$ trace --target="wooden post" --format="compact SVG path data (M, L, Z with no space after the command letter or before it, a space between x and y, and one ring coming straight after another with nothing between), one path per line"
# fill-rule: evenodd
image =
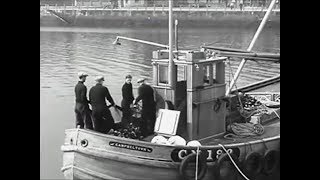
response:
M157 87L158 83L158 66L157 68L158 64L155 62L152 63L153 71L153 85L156 85Z
M219 83L220 84L226 83L225 82L225 63L223 62L218 62L216 65L216 79Z
M194 92L188 90L191 89L192 89L194 85L193 86L194 66L192 65L188 65L186 69L188 73L187 76L187 128L188 140L193 140L194 138L194 133L193 128L194 125L193 120L194 122L193 115L194 110L193 106L193 102L194 96L193 98Z
M212 64L212 62L209 66L209 84L212 85L213 83L213 66L217 64Z

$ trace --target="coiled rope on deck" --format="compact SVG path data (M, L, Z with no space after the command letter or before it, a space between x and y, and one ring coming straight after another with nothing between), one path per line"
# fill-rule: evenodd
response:
M239 168L232 158L230 154L229 153L222 144L217 144L222 147L225 152L226 152L229 157L231 161L238 171L246 180L250 180L251 179L247 178Z
M241 138L254 136L258 136L263 134L264 132L264 128L261 124L245 123L233 123L228 126L230 129L234 134L230 133L225 135L224 137L226 138L235 137Z

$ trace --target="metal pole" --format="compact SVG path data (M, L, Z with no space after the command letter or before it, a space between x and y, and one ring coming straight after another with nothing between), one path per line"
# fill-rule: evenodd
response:
M272 0L264 17L259 26L259 27L256 32L247 50L247 51L251 51L254 45L262 30L271 12L273 7L275 4L276 0ZM226 92L226 96L229 95L229 94L238 78L240 74L240 73L244 66L247 60L243 59L242 60L229 86L229 87Z
M177 28L178 24L178 20L176 18L175 23L175 50L178 51L178 26Z
M130 38L122 36L118 36L116 37L116 41L119 39L123 39L131 41L138 42L151 45L157 46L165 48L169 48L169 46L167 45L156 43L148 41L136 39L134 38Z
M173 33L172 31L173 27L173 20L172 16L173 14L172 10L173 4L173 0L168 0L169 2L169 25L168 23L169 31L169 57L168 74L169 84L172 89L175 89L175 78L176 74L175 73L175 69L173 59L173 37L172 39Z

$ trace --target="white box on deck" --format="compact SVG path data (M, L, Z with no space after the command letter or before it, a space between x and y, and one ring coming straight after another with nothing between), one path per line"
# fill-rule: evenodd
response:
M176 133L179 121L180 111L171 110L165 109L159 109L158 114L158 116L155 123L154 132L155 132L164 136L166 136L168 137L176 135Z

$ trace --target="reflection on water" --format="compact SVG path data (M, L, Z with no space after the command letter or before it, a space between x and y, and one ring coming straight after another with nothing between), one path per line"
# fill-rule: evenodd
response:
M62 155L60 151L60 147L63 142L65 128L74 128L74 113L73 109L74 103L74 86L77 82L76 73L82 71L89 73L86 84L88 89L94 85L94 77L98 75L104 75L106 80L105 83L108 87L116 103L120 105L121 97L121 87L123 83L125 75L130 74L134 77L134 82L139 77L147 77L151 83L152 73L151 62L152 52L158 47L123 40L121 46L114 46L112 43L117 35L136 38L160 43L167 44L168 40L168 36L167 29L106 29L84 28L40 28L40 120L41 124L40 135L40 153L41 179L59 179L63 178L60 168L62 165ZM250 29L228 29L224 28L210 29L188 29L179 30L179 49L198 49L203 43L238 48L246 49L249 45L256 28ZM274 76L280 74L280 65L267 63L247 62L237 84L238 87ZM268 52L279 52L280 44L280 33L279 29L265 29L259 38L253 50ZM231 61L231 69L227 65L226 72L226 80L230 81L230 75L236 71L239 61ZM134 83L134 94L138 85Z

